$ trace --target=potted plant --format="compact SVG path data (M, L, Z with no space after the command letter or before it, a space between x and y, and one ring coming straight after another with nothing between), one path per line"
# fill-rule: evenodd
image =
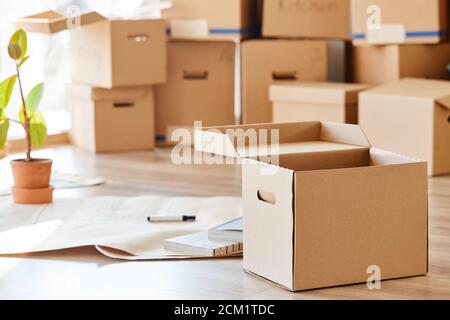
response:
M0 149L4 148L6 141L9 128L12 121L18 123L23 127L25 132L26 150L25 158L11 161L11 165L14 179L14 186L12 190L14 201L20 204L40 204L52 202L53 196L53 188L49 185L52 165L52 160L46 159L36 159L31 156L32 147L37 147L43 145L47 136L47 130L46 123L41 112L37 110L43 94L44 85L41 83L32 88L28 95L25 98L21 73L21 68L28 59L27 52L27 36L24 30L18 30L11 37L8 47L8 54L15 64L16 73L0 83ZM17 82L21 100L21 105L18 119L11 119L5 114L5 110L9 104L12 93Z

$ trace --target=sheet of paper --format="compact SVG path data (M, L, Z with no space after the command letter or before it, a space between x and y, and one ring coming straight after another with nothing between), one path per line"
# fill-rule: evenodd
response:
M204 198L169 198L157 196L144 196L131 198L117 197L95 197L80 199L56 199L53 204L40 206L27 206L14 204L9 196L0 200L0 254L16 254L54 250L84 246L96 246L98 250L104 254L113 258L132 260L149 259L169 259L192 258L163 249L163 240L206 230L236 218L242 215L241 202L240 198L226 197ZM157 214L188 214L197 216L197 220L193 222L149 223L146 217Z

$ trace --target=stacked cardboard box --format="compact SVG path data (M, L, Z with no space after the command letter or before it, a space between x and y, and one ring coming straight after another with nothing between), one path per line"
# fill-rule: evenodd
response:
M374 145L395 152L427 160L429 163L428 172L430 176L450 173L450 153L448 100L450 93L448 82L425 80L429 79L448 80L447 67L450 61L450 43L445 42L448 38L448 0L398 0L394 1L376 0L352 0L353 42L355 46L353 57L353 77L356 82L362 82L380 86L360 94L360 104L359 121Z
M450 43L443 43L448 37L448 0L398 0L394 1L378 0L352 0L351 7L352 28L354 49L353 77L354 81L377 85L400 79L404 77L413 77L439 79L448 79L446 68L449 62L450 48Z
M269 88L273 85L286 85L293 88L298 82L311 81L326 82L324 81L345 82L349 76L348 67L351 34L350 27L350 0L306 0L301 1L291 0L263 1L262 24L262 34L266 39L247 41L242 46L242 120L244 124L259 123L264 123L286 119L293 121L306 120L302 116L291 118L292 112L299 115L303 112L296 107L288 108L278 108L275 115L269 96ZM327 120L321 116L320 110L316 112L313 107L311 116L316 120Z
M94 11L79 16L79 23L71 31L70 59L72 83L67 87L72 116L71 138L75 145L96 152L112 152L154 148L154 100L153 85L166 82L166 43L165 24L163 20L108 20ZM28 32L53 33L67 29L70 25L68 18L57 12L49 11L21 19L17 24Z
M204 126L219 125L231 125L235 123L235 102L239 89L236 79L238 60L236 54L241 40L258 34L258 0L174 0L170 9L162 11L170 34L170 39L168 45L168 83L156 87L156 138L158 145L162 146L181 142L176 137L175 130L180 128L192 130L196 121L201 121Z

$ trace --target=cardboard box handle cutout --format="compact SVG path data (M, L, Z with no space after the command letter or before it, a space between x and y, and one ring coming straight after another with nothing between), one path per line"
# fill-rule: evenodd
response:
M274 71L272 74L273 81L274 80L289 80L293 81L297 80L297 71Z
M258 190L257 193L257 197L260 201L274 205L276 204L276 197L273 193L261 190Z
M186 70L184 71L183 72L183 79L188 80L207 80L209 75L209 72L207 71L200 71Z
M113 106L115 108L130 108L135 106L135 104L131 102L127 102L123 103L114 103Z
M135 35L130 35L128 36L128 40L129 40L139 43L143 42L147 42L149 37L148 34L139 34Z
M450 115L448 118L448 122L450 123Z

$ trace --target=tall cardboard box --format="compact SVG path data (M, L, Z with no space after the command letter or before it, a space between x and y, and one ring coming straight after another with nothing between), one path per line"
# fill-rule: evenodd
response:
M267 123L272 121L272 115L271 104L269 98L269 86L273 84L293 83L299 81L326 81L328 69L327 64L328 54L326 41L290 40L250 40L242 43L241 47L242 117L243 124L256 123Z
M423 44L438 43L447 39L448 33L448 21L447 0L351 0L351 13L353 40L354 45L377 44L397 44L408 43Z
M197 131L196 146L198 150L242 158L242 190L244 222L244 256L243 267L247 271L291 290L305 290L366 282L374 270L381 269L381 280L423 275L427 273L428 262L427 185L426 162L372 148L361 128L353 125L315 122L279 124L216 128L207 128ZM266 146L266 141L260 142L236 138L241 133L257 136L262 134L262 130L278 130L279 139L263 149L273 156L278 155L278 163L259 159L258 146Z
M169 30L174 38L202 38L239 39L257 36L259 32L258 8L259 0L172 0L172 7L163 11L163 18L167 20Z
M332 39L351 40L350 5L350 0L265 0L263 7L263 36L268 37L301 38L311 38Z
M450 82L419 79L405 79L400 81L377 87L360 94L360 108L359 121L371 141L375 146L421 159L429 160L428 171L429 175L441 175L450 173Z
M91 12L82 14L79 18L79 27L74 27L71 31L71 39L70 60L72 81L96 87L109 88L124 86L138 86L159 84L166 82L166 42L165 21L156 19L132 20L108 20L97 13ZM20 19L16 22L17 26L23 28L27 31L50 34L64 30L70 27L71 20L56 11L48 11Z
M89 86L70 84L67 89L72 118L71 139L75 145L93 152L117 152L152 149L154 145L154 95L152 87L133 87L110 89L93 88Z
M352 80L357 83L363 83L377 85L395 81L407 77L411 77L426 78L442 80L449 79L448 75L447 66L450 62L450 43L445 43L436 45L401 45L375 46L353 47L353 55Z
M342 123L358 124L358 93L370 87L366 85L325 82L305 82L303 83L288 85L272 85L270 88L270 99L272 102L273 118L273 122L278 123L310 121L328 121Z
M194 128L194 121L202 121L203 125L209 126L216 125L231 125L235 123L234 109L235 75L235 54L236 44L231 41L169 41L168 46L168 83L156 87L156 139L159 144L170 144L172 131L178 128Z

